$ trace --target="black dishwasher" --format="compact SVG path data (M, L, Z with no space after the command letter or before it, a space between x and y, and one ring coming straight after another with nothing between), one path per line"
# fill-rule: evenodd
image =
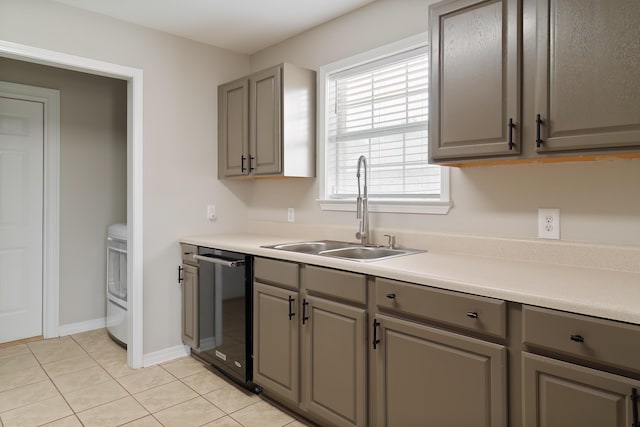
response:
M251 255L203 247L198 247L198 253L194 258L198 260L198 317L199 341L196 348L192 348L193 355L212 365L232 379L248 389L259 392L260 388L252 383L252 293L253 259Z

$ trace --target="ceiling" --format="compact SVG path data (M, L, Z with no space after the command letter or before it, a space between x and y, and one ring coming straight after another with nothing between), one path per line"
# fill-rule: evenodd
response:
M53 0L67 5L110 16L114 18L245 54L251 54L370 3L376 0L108 0Z

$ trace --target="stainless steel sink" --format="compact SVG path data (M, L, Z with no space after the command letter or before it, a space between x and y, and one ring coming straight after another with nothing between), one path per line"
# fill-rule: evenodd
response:
M264 246L266 248L276 249L301 253L318 254L323 251L338 249L358 245L355 243L327 240L321 240L317 241L310 241L278 244L274 245Z
M311 241L287 243L265 246L263 247L275 249L338 258L362 262L369 262L412 254L423 252L419 250L400 249L369 245L364 246L358 243L345 242L328 240L321 240L317 241Z
M344 248L324 251L319 254L321 255L352 260L363 261L361 262L380 260L422 252L417 250L393 249L385 247L365 246L358 246L354 247Z

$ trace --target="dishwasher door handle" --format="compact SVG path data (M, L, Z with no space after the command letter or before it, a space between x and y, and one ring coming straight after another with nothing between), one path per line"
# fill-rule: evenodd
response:
M244 265L244 260L230 260L222 258L211 256L207 256L194 254L193 257L194 259L220 265L227 267L234 268L240 265Z

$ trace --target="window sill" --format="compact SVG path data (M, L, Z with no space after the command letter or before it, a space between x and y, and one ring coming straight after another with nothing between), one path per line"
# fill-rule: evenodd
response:
M428 214L445 215L448 213L452 205L450 201L430 200L407 200L403 201L395 200L369 200L368 205L369 212L393 213ZM327 211L343 211L356 212L356 207L355 200L326 199L320 199L316 201L320 204L321 209Z

